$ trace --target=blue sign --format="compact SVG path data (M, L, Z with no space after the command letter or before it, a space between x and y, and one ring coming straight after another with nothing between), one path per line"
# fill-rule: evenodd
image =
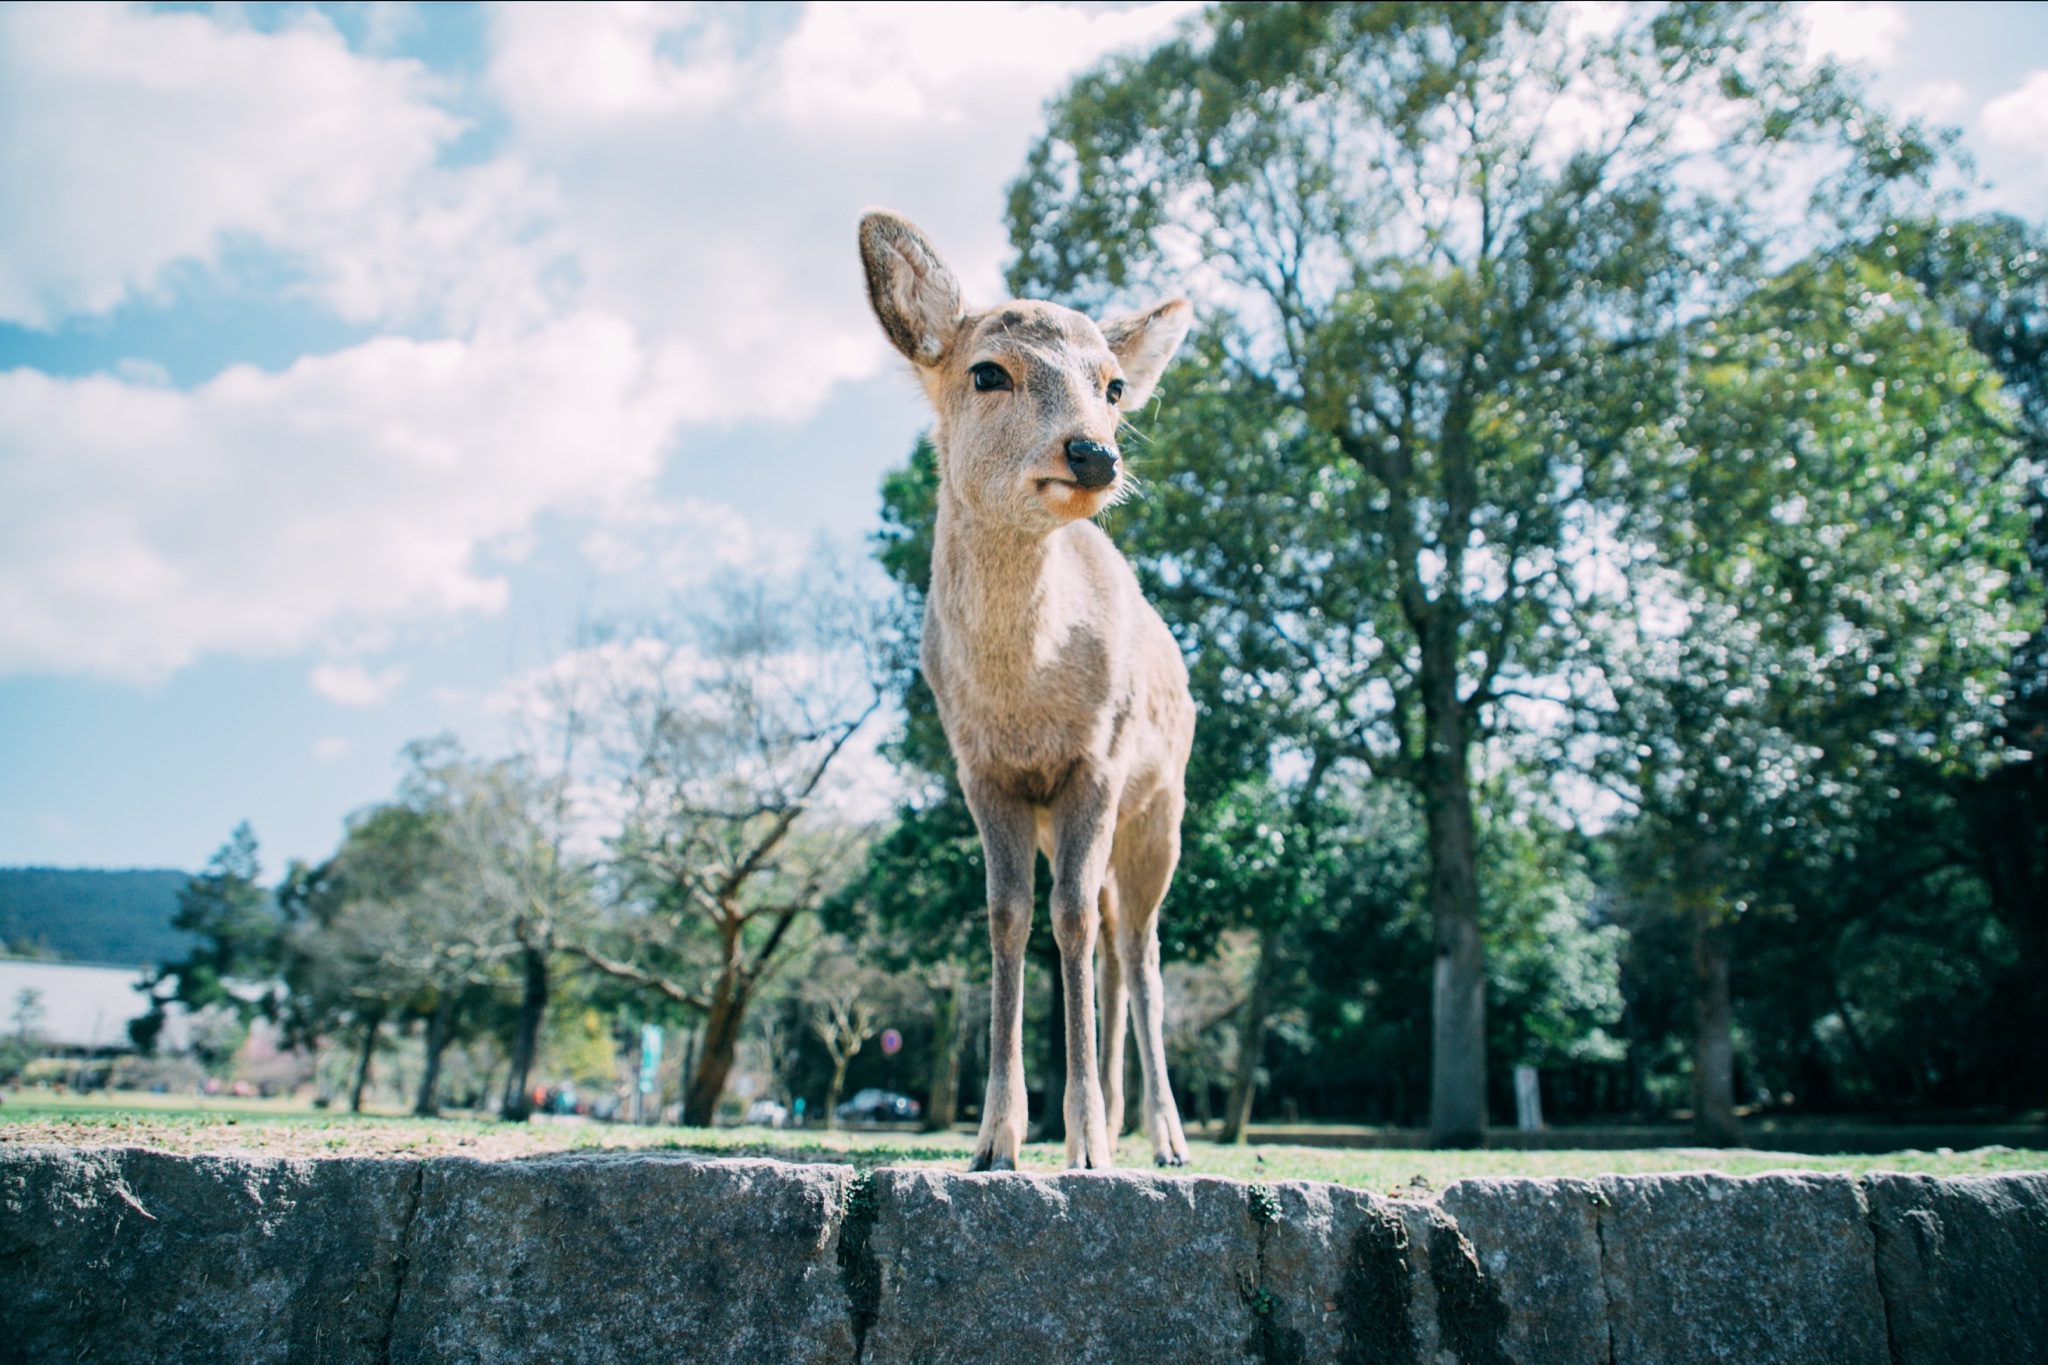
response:
M654 1093L656 1086L656 1078L663 1051L663 1031L658 1025L646 1024L641 1029L641 1051L638 1088L640 1094L647 1095Z

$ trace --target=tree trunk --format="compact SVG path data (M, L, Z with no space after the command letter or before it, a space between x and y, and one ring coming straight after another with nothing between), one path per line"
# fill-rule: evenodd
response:
M1636 995L1624 989L1624 1019L1626 1039L1626 1076L1628 1109L1639 1122L1648 1122L1651 1117L1647 1079L1647 1043L1644 1037L1639 1008Z
M962 980L956 982L945 996L937 1015L937 1053L923 1125L926 1132L947 1132L955 1122L965 1031L960 1027L968 984Z
M1837 977L1831 971L1828 982L1832 999L1858 1061L1872 1088L1873 1095L1890 1120L1896 1122L1898 1117L1897 1108L1852 1013L1850 1005L1842 991Z
M824 1105L824 1126L829 1130L836 1130L839 1126L836 1109L843 1091L845 1078L853 1053L848 1053L842 1056L834 1048L833 1052L834 1068Z
M1222 1144L1240 1144L1244 1142L1256 1091L1256 1074L1262 1058L1277 968L1278 950L1274 933L1270 930L1262 932L1252 988L1239 1013L1237 1062L1218 1140Z
M1064 973L1061 961L1055 956L1049 974L1051 981L1051 998L1048 1018L1044 1102L1044 1113L1035 1139L1041 1141L1064 1141L1064 1095L1067 1079L1066 1056L1066 1017Z
M380 1010L366 1018L363 1040L350 1099L350 1111L356 1113L361 1113L364 1093L369 1083L372 1072L374 1049L384 1013Z
M511 1052L501 1117L509 1121L526 1121L534 1111L530 1091L530 1074L537 1060L539 1034L548 1000L550 983L547 956L544 950L529 946L523 950L524 990Z
M440 1077L442 1055L452 1035L454 1018L454 993L444 989L429 1020L425 1039L424 1068L414 1110L415 1116L436 1116L440 1112L436 1094Z
M2009 765L1977 786L1971 821L1980 845L1981 865L1991 894L1992 908L2012 930L2020 968L2010 978L2018 988L2010 1035L2022 1041L2017 1051L2012 1103L2035 1106L2048 1096L2048 828L2048 761L2042 754L2040 709L2037 701L2026 718L2008 717L2026 748L2036 751L2032 762Z
M1727 928L1715 899L1702 896L1692 906L1694 986L1694 1104L1696 1133L1704 1144L1728 1148L1743 1145L1734 1112L1733 1051Z
M686 1097L697 1072L697 1060L702 1033L701 1024L690 1029L686 1035L679 1075L679 1095ZM679 1097L678 1126L683 1123Z
M1430 1144L1438 1148L1480 1147L1486 1140L1485 962L1480 930L1476 859L1476 830L1468 768L1469 755L1464 710L1456 695L1456 662L1447 657L1425 678L1427 751L1424 756L1422 791L1427 821L1434 956L1430 1113ZM1433 639L1425 642L1425 656L1445 648Z
M690 1077L684 1103L683 1126L710 1127L714 1124L717 1104L723 1094L733 1066L747 1003L746 989L730 971L720 977L703 1030L701 1049Z

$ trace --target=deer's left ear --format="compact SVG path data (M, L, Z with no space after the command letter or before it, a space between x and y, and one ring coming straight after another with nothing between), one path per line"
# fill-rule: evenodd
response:
M952 342L962 310L958 281L928 238L905 218L880 210L865 214L859 226L859 243L872 307L886 335L905 357L926 370L938 365Z
M1101 330L1124 373L1125 388L1118 405L1123 411L1135 411L1149 400L1164 369L1181 344L1193 320L1192 306L1184 299L1174 299L1137 314L1102 323Z

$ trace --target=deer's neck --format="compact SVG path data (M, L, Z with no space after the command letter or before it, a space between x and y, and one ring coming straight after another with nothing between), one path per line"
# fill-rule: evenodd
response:
M1060 531L1034 534L981 514L942 489L935 531L932 604L951 628L948 637L987 668L1006 673L1027 671L1053 637L1064 634L1058 575L1052 571Z

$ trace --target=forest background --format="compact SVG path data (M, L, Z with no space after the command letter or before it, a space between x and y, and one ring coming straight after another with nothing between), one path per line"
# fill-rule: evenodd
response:
M2048 272L2036 224L1957 214L1954 136L1871 105L1849 72L1803 61L1790 17L1769 5L1633 7L1590 21L1523 5L1221 6L1158 48L1084 73L1054 104L1011 194L1012 289L1108 314L1177 291L1195 298L1202 325L1126 443L1141 491L1105 519L1187 652L1201 714L1181 869L1165 911L1176 1094L1230 1138L1256 1116L1428 1126L1436 1143L1466 1145L1515 1115L1514 1068L1534 1067L1552 1120L1682 1116L1719 1143L1755 1113L2010 1115L2048 1106L2048 651L2041 632ZM668 620L598 623L526 699L527 751L492 763L422 740L393 799L356 815L334 857L266 887L246 829L184 890L177 923L202 945L157 980L162 999L274 1025L309 1055L349 1059L333 1098L360 1101L382 1049L415 1049L414 1100L529 1111L538 1082L626 1083L646 1024L666 1029L677 1119L704 1125L758 1093L824 1110L859 1085L908 1091L935 1125L975 1116L986 1013L980 855L913 658L939 470L926 443L888 481L872 576L821 556L797 579L729 579ZM1034 1112L1058 1118L1056 1048L1033 1049ZM1043 924L1030 1027L1059 1017ZM860 760L878 727L893 777Z

